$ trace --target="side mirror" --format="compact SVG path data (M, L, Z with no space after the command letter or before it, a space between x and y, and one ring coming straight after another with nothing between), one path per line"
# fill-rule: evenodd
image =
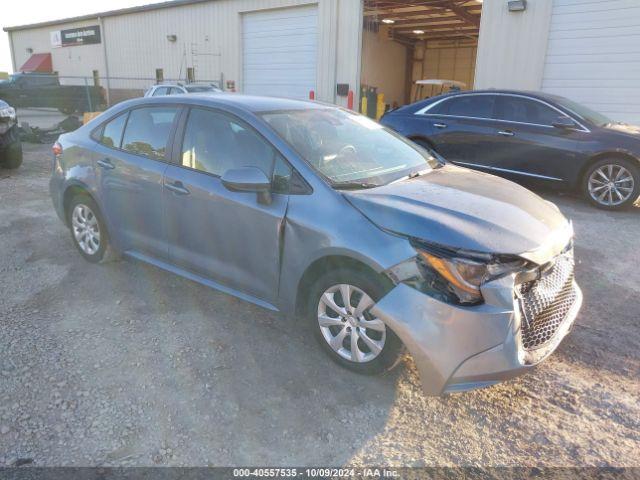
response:
M568 117L564 116L560 116L553 122L553 126L556 128L564 130L573 129L577 127L576 123L571 119Z
M221 179L222 183L228 190L236 192L250 192L257 193L259 202L265 204L271 204L271 182L263 171L255 167L242 167L244 168L232 169L225 172Z

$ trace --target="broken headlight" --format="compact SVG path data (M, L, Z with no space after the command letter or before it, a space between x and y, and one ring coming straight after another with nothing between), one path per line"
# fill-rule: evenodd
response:
M525 270L529 264L525 261L516 257L497 257L492 255L468 252L454 252L438 247L432 249L413 244L418 253L416 257L393 267L386 272L394 283L404 283L443 302L461 305L475 305L483 302L481 287L484 283L491 281L508 274Z
M5 107L0 110L0 135L5 133L16 124L16 113L14 108L10 107Z

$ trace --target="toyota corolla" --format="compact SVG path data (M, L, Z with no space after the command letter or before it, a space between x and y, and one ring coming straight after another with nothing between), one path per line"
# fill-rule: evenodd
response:
M395 366L406 349L416 362L426 394L433 395L488 386L526 371L547 357L569 331L581 307L582 295L574 279L573 232L571 224L553 204L508 180L452 165L376 123L352 112L318 103L260 97L191 95L140 99L119 104L73 133L63 135L55 145L50 190L56 212L69 228L78 252L88 261L98 263L121 255L148 263L306 323L328 355L339 364L360 373L379 373Z

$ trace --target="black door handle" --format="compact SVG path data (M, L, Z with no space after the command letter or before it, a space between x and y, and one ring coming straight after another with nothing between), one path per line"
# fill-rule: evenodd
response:
M178 195L189 195L190 191L186 188L184 186L181 181L177 181L169 184L165 184L165 187L169 190Z
M115 167L108 158L103 160L98 160L97 163L101 168L109 170L114 169L115 169Z

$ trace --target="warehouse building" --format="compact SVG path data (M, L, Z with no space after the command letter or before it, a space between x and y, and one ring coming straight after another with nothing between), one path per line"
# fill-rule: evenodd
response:
M567 96L619 120L640 123L640 2L634 0L383 0L178 0L44 23L4 28L9 33L14 71L50 69L59 73L62 83L79 84L95 77L110 92L111 102L138 94L157 78L214 81L227 90L247 93L307 98L313 90L314 98L347 106L352 91L357 105L363 96L368 99L369 114L380 114L376 96L383 93L387 108L440 92L437 87L418 88L416 80L443 79L460 81L468 88L502 88L540 90Z

